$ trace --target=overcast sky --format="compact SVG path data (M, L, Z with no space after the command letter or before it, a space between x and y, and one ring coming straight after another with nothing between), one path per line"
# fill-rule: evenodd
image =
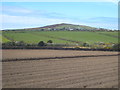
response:
M2 12L0 15L2 18L2 28L0 29L10 29L27 28L40 27L42 26L55 24L62 23L68 23L73 24L86 25L90 26L97 27L112 29L118 29L118 5L117 0L106 0L110 2L2 2Z

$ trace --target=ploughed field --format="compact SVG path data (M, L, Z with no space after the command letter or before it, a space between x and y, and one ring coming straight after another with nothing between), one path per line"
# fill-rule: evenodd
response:
M118 87L118 59L117 52L113 52L93 51L86 51L60 50L4 50L2 51L3 55L2 70L3 70L2 75L3 84L3 88L114 88ZM89 56L92 55L91 57ZM50 57L55 57L53 58Z
M17 60L24 59L35 59L39 58L37 59L51 58L49 59L54 58L58 58L56 57L60 58L59 57L63 58L67 57L65 58L70 57L68 58L73 57L77 57L82 56L80 57L85 56L99 56L103 55L101 56L108 55L116 55L119 53L117 52L100 51L83 51L69 50L42 50L44 49L38 50L34 50L30 49L26 50L22 49L24 50L16 50L13 49L9 50L4 50L2 51L3 55L3 61L8 60L13 60L17 59L15 60L19 59Z

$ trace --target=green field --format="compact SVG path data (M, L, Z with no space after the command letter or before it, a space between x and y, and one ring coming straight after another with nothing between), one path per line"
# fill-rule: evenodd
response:
M111 35L118 36L118 32L100 32L102 33Z
M3 36L1 30L0 33L0 42L6 43L4 42L9 42L11 40L9 40Z
M85 32L81 31L3 31L2 35L3 39L2 40L3 42L14 41L23 41L27 43L38 43L40 41L48 42L46 41L51 40L54 42L52 43L75 43L71 41L86 42L90 44L92 44L97 42L112 43L118 43L118 32L91 32L83 31ZM100 34L101 33L103 34ZM117 37L114 37L115 36Z

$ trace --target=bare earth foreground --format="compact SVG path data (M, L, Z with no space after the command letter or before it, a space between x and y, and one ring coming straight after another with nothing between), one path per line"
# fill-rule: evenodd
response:
M2 53L3 53L2 72L3 88L117 88L118 86L118 56L115 54L119 54L116 52L112 52L92 51L78 51L66 50L68 51L62 50L3 50ZM63 57L61 58L47 59L43 59L47 57ZM89 57L89 54L90 55L95 55L98 57ZM85 56L87 55L88 57L74 57L77 56ZM108 55L110 56L99 56L100 55ZM27 60L27 58L32 58L31 60ZM35 61L34 58L39 58ZM18 59L15 62L14 59ZM69 57L73 56L73 58ZM112 56L111 57L110 55L114 55Z

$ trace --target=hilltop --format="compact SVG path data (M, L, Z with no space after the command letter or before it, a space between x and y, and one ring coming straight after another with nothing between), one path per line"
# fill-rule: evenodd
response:
M84 29L88 29L91 30L92 29L96 29L96 28L88 26L82 25L77 25L64 23L60 23L62 24L56 24L42 27L40 28L49 29L64 29L68 30L66 29L70 30L74 29L72 30L77 29L82 29L80 30Z
M61 24L47 25L47 26L32 28L28 28L24 30L35 30L48 31L56 31L54 30L59 31L59 30L62 31L74 31L75 30L80 31L84 31L88 30L86 31L97 30L101 30L98 28L92 27L84 25L77 25L73 24L61 23ZM104 30L108 30L106 29L101 29Z
M11 29L14 30L31 30L34 31L32 30L46 31L109 31L109 29L99 28L89 26L83 25L77 25L73 24L61 23L62 24L57 24L49 25L41 27L30 28L20 29Z

